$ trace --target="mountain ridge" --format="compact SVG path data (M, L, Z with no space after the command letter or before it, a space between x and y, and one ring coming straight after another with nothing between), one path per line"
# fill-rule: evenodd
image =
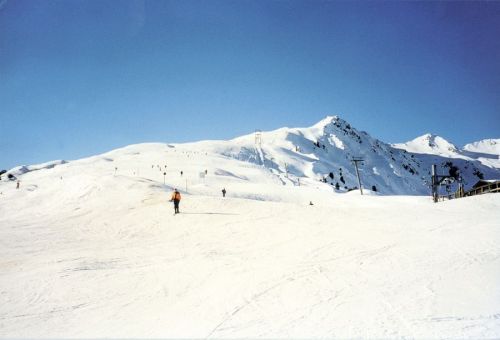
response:
M352 159L359 158L364 159L360 170L363 189L387 195L425 195L429 193L430 170L432 164L437 164L440 174L461 174L467 189L481 178L490 179L500 178L500 163L494 157L469 151L465 152L443 138L432 134L426 134L406 143L396 144L389 144L372 137L367 132L358 130L345 120L337 116L327 116L310 127L289 128L285 127L270 131L259 131L227 140L218 140L171 144L155 143L144 143L131 145L70 163L91 165L103 162L111 163L118 159L120 163L129 162L141 164L135 172L139 173L144 172L146 159L140 155L146 154L153 158L162 158L169 162L164 150L189 154L193 157L204 154L213 158L207 160L207 165L200 164L200 168L208 168L213 159L234 160L252 164L261 170L261 175L254 178L257 182L270 174L279 184L296 186L301 185L320 186L338 193L344 193L358 187L358 183ZM48 162L46 166L24 166L11 169L6 175L11 174L16 177L21 177L28 172L64 166L66 161ZM227 169L217 168L218 173L233 173ZM248 177L244 172L234 175L241 178ZM184 159L175 159L181 163L178 167L183 168ZM456 183L450 186L448 190L455 190Z

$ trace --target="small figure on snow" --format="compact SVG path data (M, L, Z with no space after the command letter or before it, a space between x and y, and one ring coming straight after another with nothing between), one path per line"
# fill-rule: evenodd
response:
M223 197L225 197L226 193L226 189L224 187L222 190Z
M18 180L17 179L16 189L19 189L20 185L20 181Z
M180 171L180 175L183 176L183 171Z
M309 204L310 205L312 206L313 204L311 200Z
M174 203L174 214L180 213L179 212L179 204L181 199L181 195L177 189L176 190L175 188L170 201Z

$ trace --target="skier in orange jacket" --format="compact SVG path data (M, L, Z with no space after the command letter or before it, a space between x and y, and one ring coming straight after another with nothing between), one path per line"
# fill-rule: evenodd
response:
M181 195L179 191L176 189L175 188L170 201L173 201L174 203L174 212L175 214L179 213L179 204L181 199Z

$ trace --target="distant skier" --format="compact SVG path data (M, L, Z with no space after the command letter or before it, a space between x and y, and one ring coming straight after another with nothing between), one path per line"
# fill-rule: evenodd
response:
M173 201L174 205L174 214L180 213L179 212L179 204L181 199L181 195L177 189L176 190L175 188L170 201Z
M226 193L226 189L224 187L222 190L223 197L225 197Z
M313 204L311 200L309 204L310 205L312 206Z
M19 189L20 185L20 181L18 180L16 185L16 189Z
M180 171L180 175L183 176L183 171Z

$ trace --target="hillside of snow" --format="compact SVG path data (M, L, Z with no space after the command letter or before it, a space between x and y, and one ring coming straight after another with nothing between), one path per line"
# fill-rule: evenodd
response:
M432 164L436 164L440 175L454 175L456 180L449 189L455 191L460 177L466 189L470 188L480 179L500 179L500 162L497 156L460 151L452 144L438 136L426 135L402 146L398 145L390 145L372 137L367 132L357 130L339 116L327 117L311 127L303 128L284 128L273 131L263 132L259 135L252 134L229 141L220 143L216 150L218 154L261 165L287 182L291 181L296 184L305 179L322 182L329 185L339 194L359 187L352 159L357 158L364 159L360 166L360 174L363 188L385 195L401 194L410 195L425 195L429 193L430 171ZM200 144L191 144L192 148L205 148ZM210 151L213 146L210 142L206 149Z
M200 162L206 159L236 160L255 165L265 173L264 177L275 183L294 186L309 185L337 193L344 193L359 187L353 159L362 159L359 168L361 184L365 191L371 191L384 195L429 195L430 171L432 164L437 164L439 175L453 175L456 181L447 188L452 191L456 190L459 177L463 180L466 189L470 188L480 179L500 179L500 162L498 156L459 150L452 144L440 137L428 134L407 143L390 145L374 138L364 131L359 131L337 116L329 116L311 127L303 128L283 128L272 131L258 132L226 141L205 141L190 143L168 145L170 151L190 154L194 157L201 157ZM163 165L166 154L163 150L167 145L163 144L151 144L129 160L140 164L137 171L148 166L151 159L152 165ZM58 161L36 166L23 166L12 169L7 174L17 177L31 171L51 167L66 161ZM194 177L207 166L201 164ZM124 149L145 148L132 145Z
M432 164L436 164L441 167L440 175L447 175L455 169L457 174L462 177L466 189L474 184L480 179L500 179L499 168L500 170L500 149L497 144L499 140L490 139L468 144L461 149L439 136L430 134L426 134L411 141L404 143L392 144L392 146L398 149L404 150L411 153L424 164L429 168ZM456 189L456 184L452 191Z
M500 168L500 139L486 139L480 141L468 144L463 147L462 153L465 155L476 159L483 164L489 167L496 168ZM500 177L496 177L495 179L499 179Z
M418 185L418 180L399 176L407 170L398 163L404 161L417 170L423 163L405 152L395 150L332 116L310 128L284 129L260 134L261 144L256 144L254 134L227 141L208 141L178 145L156 144L133 145L93 157L69 162L59 161L9 170L21 181L19 190L5 175L0 182L0 337L195 337L218 338L253 337L365 337L376 338L421 337L483 338L499 336L500 245L493 241L499 238L500 196L492 194L435 204L426 196L397 196L359 195L358 191L335 190L332 182L342 177L349 186L355 184L350 156L363 156L362 181L372 180L381 190L404 192L402 184ZM180 215L174 216L169 198L173 187L179 188L183 196ZM228 196L222 199L221 188L227 188Z
M483 153L496 155L500 155L500 139L486 139L480 141L468 144L464 146L463 150L479 153Z
M405 150L409 152L420 154L430 154L443 156L447 157L451 156L455 156L458 152L457 147L443 138L439 136L433 135L428 133L424 135L419 137L418 137L413 140L406 143L393 144L394 147Z
M305 161L332 155L332 161L342 148L352 148L348 141L331 137L336 149L303 144L298 152L292 148L303 139L313 140L325 134L322 126L312 130L283 130L273 135L263 134L263 141L275 140L256 152L251 148L253 135L230 142L206 142L180 145L148 144L134 145L78 161L50 163L23 169L19 190L12 181L0 181L0 338L47 338L64 337L258 338L349 337L388 338L495 338L500 334L500 247L496 241L500 236L500 195L487 195L435 204L426 196L361 196L357 191L335 194L330 185L302 176L328 170L315 168L323 165ZM174 216L169 198L174 186L182 190L181 214ZM363 143L372 142L367 135L358 135ZM339 159L337 163L347 168L348 159ZM224 199L219 191L224 187L229 193ZM280 144L284 135L288 144ZM320 143L331 142L325 137Z

